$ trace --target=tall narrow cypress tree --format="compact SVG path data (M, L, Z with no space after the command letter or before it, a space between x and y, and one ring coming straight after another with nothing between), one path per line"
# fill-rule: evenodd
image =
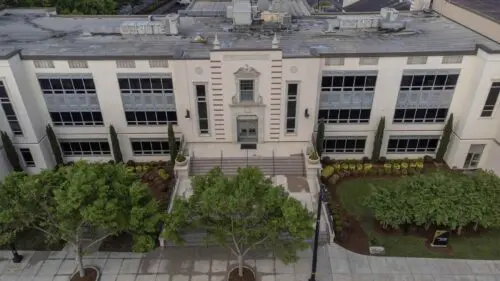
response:
M168 139L171 162L171 166L175 164L175 160L177 155L177 151L175 135L172 124L170 122L168 125Z
M115 163L123 163L123 158L120 147L119 141L118 139L116 130L115 130L113 125L110 125L109 128L110 132L110 136L113 153Z
M64 162L59 144L59 143L55 134L50 124L49 123L46 127L46 131L47 137L50 143L54 156L57 165L59 166L64 164Z
M320 120L319 123L316 136L316 146L315 148L317 153L319 157L321 157L323 149L323 144L325 129L325 125L323 120Z
M10 137L8 136L6 132L2 131L1 133L1 137L4 148L7 158L11 165L14 171L21 172L23 171L19 159L19 157L14 146L11 141Z
M378 125L375 137L374 142L372 153L372 161L378 161L380 157L380 153L383 140L383 138L385 127L385 117L381 117L381 118Z
M443 132L439 146L436 155L436 159L438 162L442 162L447 150L451 135L452 131L453 121L453 113L451 113L447 122L443 130Z

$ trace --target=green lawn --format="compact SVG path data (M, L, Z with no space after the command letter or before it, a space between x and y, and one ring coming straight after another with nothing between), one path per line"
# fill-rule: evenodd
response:
M498 241L500 241L500 230L490 230L478 237L470 238L452 236L450 239L450 244L452 248L452 255L440 253L428 250L424 245L425 239L420 237L413 236L393 235L385 235L374 232L370 218L370 210L363 206L363 200L370 194L372 186L391 186L387 183L394 181L396 179L365 179L361 178L343 181L337 188L338 195L343 206L349 213L357 218L361 222L366 233L376 238L381 245L385 247L388 256L429 257L462 258L475 259L500 259L500 247L498 247Z

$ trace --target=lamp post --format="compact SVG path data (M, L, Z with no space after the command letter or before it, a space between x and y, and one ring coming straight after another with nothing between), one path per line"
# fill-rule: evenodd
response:
M313 249L313 255L312 266L311 275L309 279L309 281L316 281L317 259L318 249L318 245L320 226L321 211L322 203L324 199L324 185L320 183L320 190L318 196L318 202L317 213L316 222L315 233Z
M13 263L19 263L23 260L23 256L18 254L17 250L16 250L14 242L13 244L12 242L10 246L11 248L11 253L13 257L12 259Z

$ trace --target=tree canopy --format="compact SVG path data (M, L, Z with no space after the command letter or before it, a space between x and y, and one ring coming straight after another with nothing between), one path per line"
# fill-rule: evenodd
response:
M84 274L82 262L82 255L89 249L106 238L124 231L130 232L134 239L134 251L146 251L155 247L155 234L163 217L158 208L158 202L152 198L146 186L140 182L137 176L127 171L126 167L118 164L102 163L87 163L82 161L70 166L63 166L56 170L47 170L37 175L30 176L23 173L13 173L6 177L5 181L0 185L0 225L4 226L0 236L4 242L12 239L17 232L25 228L35 228L45 233L48 239L63 240L73 245L76 250L76 259L80 275ZM83 240L87 233L93 233L91 242L84 247Z
M192 228L204 229L207 233L207 240L227 248L238 258L240 275L242 275L244 257L249 251L258 247L275 251L276 255L286 263L295 260L297 251L307 247L305 240L312 237L314 220L312 216L300 202L293 198L289 197L282 187L277 187L256 168L244 168L239 170L235 177L225 177L219 168L215 168L203 176L196 177L192 180L193 194L187 199L177 198L168 219L164 234L165 238L174 241L183 242L178 230L185 231Z
M385 227L397 228L404 224L412 224L427 227L434 225L451 229L456 229L459 234L465 225L473 224L475 228L480 227L500 227L500 179L493 172L478 171L470 175L466 175L452 172L438 171L434 173L409 177L393 182L393 186L389 186L385 188L375 188L365 203L371 210L375 218Z

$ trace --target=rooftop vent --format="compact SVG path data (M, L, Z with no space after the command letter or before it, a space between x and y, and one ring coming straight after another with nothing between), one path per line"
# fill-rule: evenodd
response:
M233 24L236 25L251 25L252 23L252 9L251 4L249 0L238 0L233 2L232 12Z
M399 11L393 8L389 8L385 7L380 10L380 16L381 16L383 20L390 21L395 21L397 20L399 15Z
M148 15L148 21L126 21L121 24L120 29L120 33L123 35L176 35L180 32L178 31L179 23L179 16L175 14L169 14L161 21L155 21L153 17Z

